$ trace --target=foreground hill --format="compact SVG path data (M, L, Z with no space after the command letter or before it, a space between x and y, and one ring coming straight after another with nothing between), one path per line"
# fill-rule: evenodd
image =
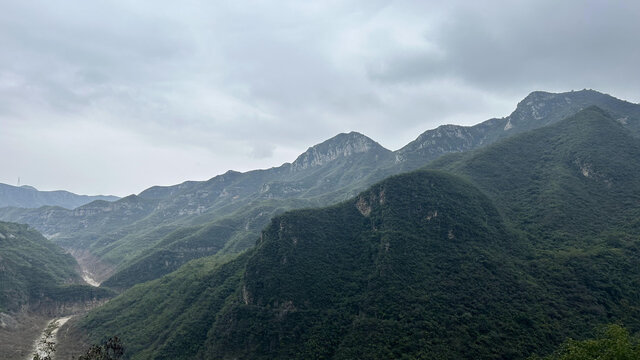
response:
M444 154L472 150L528 130L548 125L591 105L601 106L629 131L635 134L640 126L640 107L594 91L587 90L558 94L534 92L521 101L510 116L500 119L492 119L472 127L446 125L426 132L398 151L391 152L365 136L357 133L342 134L310 148L293 162L275 168L241 173L231 171L203 182L190 182L168 187L154 187L112 203L96 202L71 210L57 208L25 209L0 209L0 218L30 224L73 253L82 265L107 286L123 290L137 283L154 279L175 270L188 261L200 257L216 254L222 255L236 253L252 246L256 238L272 217L287 210L328 205L347 199L388 176L421 167Z
M0 183L0 207L37 208L44 206L58 206L63 208L72 209L96 200L113 201L120 199L115 196L109 196L99 195L95 196L79 195L66 191L41 191L29 186L22 186L18 187Z
M273 219L254 248L232 260L209 257L192 262L166 277L130 289L77 324L74 331L87 334L89 342L118 333L127 342L130 358L397 358L525 358L534 353L547 354L567 337L580 339L589 336L595 325L621 321L633 332L640 330L640 263L638 259L640 228L640 142L621 123L599 108L589 108L559 123L505 140L476 152L443 158L431 166L458 174L469 180L439 172L416 172L389 178L351 200L329 208L288 212Z

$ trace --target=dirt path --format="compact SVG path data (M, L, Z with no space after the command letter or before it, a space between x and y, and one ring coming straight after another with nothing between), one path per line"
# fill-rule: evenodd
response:
M41 357L45 357L49 354L53 360L55 357L55 347L57 343L57 333L60 327L65 324L65 323L74 316L66 316L68 317L56 318L50 321L42 332L41 336L35 341L33 348L33 353L26 360L32 360L36 353Z

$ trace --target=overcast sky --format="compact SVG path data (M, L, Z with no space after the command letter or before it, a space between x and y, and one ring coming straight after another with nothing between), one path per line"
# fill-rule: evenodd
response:
M640 1L568 1L280 1L31 1L0 0L0 182L29 184L43 190L64 189L79 193L127 195L156 184L167 185L189 180L204 180L231 169L242 171L275 166L292 161L309 147L342 132L359 131L395 151L424 131L445 123L468 125L509 114L523 97L535 89L555 92L592 88L635 103L640 102Z

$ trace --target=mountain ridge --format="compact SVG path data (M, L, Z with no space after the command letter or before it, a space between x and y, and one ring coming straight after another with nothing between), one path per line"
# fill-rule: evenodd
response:
M285 163L278 167L244 172L229 171L205 181L191 181L169 187L152 187L140 193L134 205L134 197L121 201L123 205L114 211L102 211L110 207L87 204L75 213L51 209L34 210L0 209L0 219L29 223L74 253L92 254L92 263L102 262L99 280L117 288L125 288L141 281L146 281L174 270L184 263L196 257L237 252L252 246L256 237L272 216L291 209L323 206L345 200L388 176L416 169L445 154L473 150L526 130L559 121L563 116L595 103L614 115L634 135L640 123L640 107L594 91L578 91L556 94L535 91L521 101L511 115L502 119L491 119L471 127L446 125L424 132L415 140L395 152L391 152L364 135L357 133L340 134L310 148L292 163ZM108 277L118 275L117 280L109 281ZM511 118L512 127L505 130Z
M567 337L586 337L594 325L620 320L633 331L640 329L640 267L637 260L640 210L640 173L640 140L609 113L591 106L559 122L515 136L469 153L452 154L429 165L433 168L389 177L351 199L329 207L290 211L272 218L254 247L234 258L209 257L192 261L165 277L136 286L82 320L76 331L85 332L91 342L117 330L130 340L131 358L307 358L314 356L337 359L368 358L526 358L534 353L548 353Z
M42 206L57 206L69 209L73 209L96 200L114 201L120 198L116 196L106 195L78 195L65 190L47 191L42 191L38 190L34 187L26 185L20 186L16 186L0 183L0 207L38 208Z

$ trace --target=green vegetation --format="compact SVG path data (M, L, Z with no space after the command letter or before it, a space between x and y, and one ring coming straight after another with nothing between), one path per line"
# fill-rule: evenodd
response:
M187 264L174 273L153 281L133 287L115 299L88 315L83 323L86 328L92 329L91 341L98 342L108 336L109 330L127 341L127 354L135 354L139 358L190 358L195 355L206 338L207 331L228 297L236 291L247 255L242 255L230 263L226 258L208 258L195 260Z
M441 169L466 177L493 199L509 220L529 234L532 241L540 243L550 241L556 246L558 238L577 240L585 236L595 236L606 230L624 228L636 218L640 198L637 160L640 155L640 143L624 127L598 108L589 108L563 122L511 138L482 150L452 157L445 157L429 165L429 168Z
M523 339L515 337L512 343L503 341L503 327L526 338L529 328L523 324L533 300L529 287L511 258L515 239L509 236L496 209L486 197L468 183L446 174L418 172L388 179L352 200L330 208L289 212L273 219L256 248L230 261L211 258L197 260L160 279L134 287L88 316L82 323L95 341L114 330L128 340L131 358L185 359L197 357L286 358L332 357L341 358L384 358L397 355L430 356L450 352L452 357L496 357L503 353L524 353L519 346ZM370 348L363 348L363 337L371 339ZM504 304L519 304L508 308Z
M26 307L36 309L53 304L69 301L83 301L95 298L101 298L111 295L109 291L102 289L96 289L81 284L82 280L76 272L77 264L73 257L65 253L63 249L46 239L41 234L25 225L0 222L0 312L14 312Z
M639 264L640 208L640 140L599 108L589 108L564 121L508 139L476 152L445 157L430 166L451 172L420 171L388 178L353 199L328 208L289 211L272 219L254 248L235 258L210 257L192 261L169 275L131 288L105 306L90 313L79 325L95 342L115 332L128 339L131 359L246 358L325 358L344 359L429 358L447 359L470 358L525 358L533 353L550 354L566 337L585 338L593 325L621 321L633 331L640 331L640 268Z
M116 335L106 341L99 345L94 345L89 348L86 353L78 357L78 360L117 360L123 357L125 350L120 340Z
M514 112L507 118L489 120L471 127L448 125L427 131L398 151L392 152L358 133L342 134L310 148L293 162L276 168L239 173L231 171L203 182L187 182L174 186L151 188L113 203L97 201L74 210L51 207L30 210L10 208L0 209L0 219L30 224L65 248L90 253L92 265L98 264L93 275L106 286L119 290L168 274L192 259L217 254L231 254L250 248L271 218L288 210L329 205L352 197L373 184L389 176L419 168L444 154L473 150L526 131L554 123L582 109L594 104L604 108L629 130L640 133L640 107L594 91L587 90L560 94L534 92L521 101Z
M608 325L597 338L580 341L570 339L565 342L554 354L544 358L544 360L636 360L640 359L640 337L630 335L627 329L619 325Z

